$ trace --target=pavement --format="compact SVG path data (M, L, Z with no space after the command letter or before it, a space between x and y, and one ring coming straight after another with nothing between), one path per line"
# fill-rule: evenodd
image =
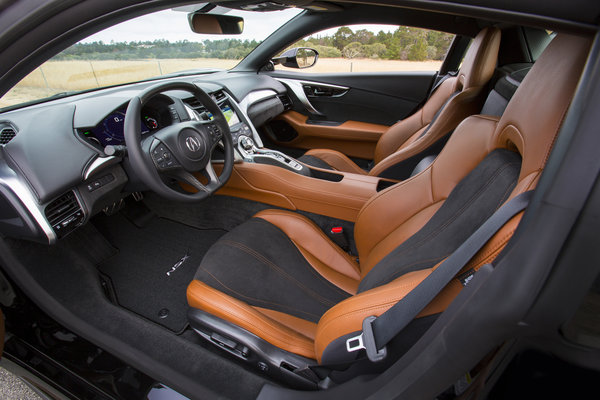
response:
M41 398L20 379L5 369L0 367L0 400L41 400Z

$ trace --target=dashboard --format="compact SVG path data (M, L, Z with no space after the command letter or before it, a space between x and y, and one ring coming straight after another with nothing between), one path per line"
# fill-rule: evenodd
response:
M109 88L58 99L6 112L0 114L0 133L10 129L15 132L9 142L0 145L0 234L51 244L75 230L96 214L117 204L132 193L147 189L128 165L126 154L107 156L104 151L105 146L124 146L124 119L129 101L142 91L157 83L153 81ZM285 109L279 98L287 93L286 87L276 80L264 75L217 72L209 74L181 77L175 80L193 83L212 96L219 106L228 122L234 143L243 135L252 138L259 147L263 145L256 129L262 122L259 116L253 117L252 110L256 108L265 109L264 104L276 104L277 113ZM149 136L172 124L192 119L209 120L213 117L189 92L173 90L155 96L147 102L140 115L140 128L143 136ZM172 81L176 78L167 78L160 82Z

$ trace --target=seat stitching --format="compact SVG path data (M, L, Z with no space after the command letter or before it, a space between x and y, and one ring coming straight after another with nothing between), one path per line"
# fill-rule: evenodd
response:
M324 232L319 229L312 221L308 221L299 215L289 212L289 213L282 210L265 210L264 214L269 214L270 211L274 215L284 215L288 217L294 218L300 221L309 226L317 232L330 246L352 266L354 267L357 266L347 259L348 256L340 247L336 245L326 236ZM258 218L262 218L259 215ZM274 224L269 221L269 223ZM284 230L280 228L282 231Z
M327 282L331 284L333 289L339 292L339 294L345 295L345 296L354 294L344 290L336 285L319 272L313 267L311 262L308 259L307 262L311 265L313 273L320 278L324 278ZM341 275L346 278L351 279L352 278L332 268L328 265L324 263L316 257L317 261L322 263L324 267L329 269L332 273ZM300 245L292 241L298 248L302 253L302 249L303 250L312 255L313 254Z
M253 297L242 294L231 288L226 285L210 272L201 266L200 268L212 277L219 284L224 288L228 290L238 296L258 303L262 303L267 305L276 306L310 316L319 319L317 318L321 318L317 315L285 305L265 300L258 299Z
M468 265L472 265L477 266L485 261L489 259L489 257L498 252L498 250L505 246L514 233L515 230L513 229L501 237L497 238L498 242L496 246L494 246L488 250L478 255L470 261Z
M440 225L430 233L412 245L408 247L396 255L401 255L421 245L425 242L438 235L468 209L471 204L476 201L479 196L495 181L504 170L510 166L518 164L516 163L509 163L504 166L495 172L481 188L475 193L453 214L448 217L443 224Z
M275 325L270 321L266 319L269 316L264 316L263 323L264 323L276 331L290 339L297 340L298 338L285 332L281 330L279 326ZM247 319L244 315L237 314L236 316L241 320L247 323L255 328L260 331L266 333L266 336L274 336L273 334L261 327L257 325L251 320ZM240 308L239 305L233 302L225 296L223 296L218 292L215 294L228 303L232 306L238 309ZM301 342L300 344L296 344L296 346L306 349L313 350L312 346L304 346ZM312 341L311 339L294 330L297 334L308 341ZM213 306L217 307L219 306L218 302L213 302L208 299L204 299L205 301L209 301ZM276 323L281 325L288 329L293 330L293 329L275 321Z
M341 289L329 281L314 269L309 261L305 259L309 267L308 270L313 276L319 280L321 280L332 289L336 291L340 294L346 296L351 293L349 293ZM300 251L301 246L294 241L280 228L276 225L266 220L263 220L280 230L291 243ZM331 302L332 307L337 303ZM303 222L307 222L302 219L303 218L298 218ZM327 264L323 263L323 264L331 269ZM306 251L310 254L315 255L309 251ZM322 232L318 231L322 234ZM319 258L315 256L317 259Z
M257 260L289 280L295 284L307 294L322 304L332 306L336 304L332 301L325 298L316 293L293 277L288 274L276 264L259 253L241 243L229 240L221 240L214 245L228 245L239 249L254 257Z
M475 202L484 191L498 178L499 178L501 173L509 167L520 163L512 162L514 163L508 163L496 171L477 192L472 195L469 200L462 205L455 213L448 217L444 223L439 226L427 235L402 251L398 253L394 256L398 257L405 254L410 251L416 249L442 232L467 210L471 204ZM397 271L391 275L392 279L401 276L407 268L417 265L426 261L421 260L404 267L399 271ZM391 277L387 276L381 278L375 282L373 287L381 286L380 285L382 281L389 281ZM508 188L495 208L496 209L503 203ZM441 260L447 257L455 251L453 251L439 259ZM510 186L511 191L515 186ZM391 252L384 257L385 259Z
M405 272L408 268L417 266L420 264L428 263L421 268L414 271L409 271L412 272L421 271L430 268L430 263L436 264L445 259L452 253L450 253L443 256L437 258L426 260L418 261L403 267L401 271L396 271L390 276L386 276L385 281L391 281L399 277L404 275L410 272ZM382 286L378 285L374 287Z

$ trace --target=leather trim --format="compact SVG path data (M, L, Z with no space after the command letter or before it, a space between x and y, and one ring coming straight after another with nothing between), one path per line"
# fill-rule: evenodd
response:
M458 75L459 80L462 81L463 87L465 89L473 87L482 87L490 80L494 72L497 62L501 34L499 28L487 27L480 31L471 44L464 58L460 69Z
M313 268L322 276L334 285L351 294L356 293L361 275L358 265L355 260L336 245L322 232L320 228L307 218L299 214L282 210L269 209L259 212L254 216L263 219L280 228L290 239Z
M335 182L304 176L280 167L263 164L247 163L239 163L234 165L232 177L224 187L217 192L218 194L229 195L253 200L293 210L298 209L349 221L355 221L360 210L367 201L377 193L377 188L380 178L356 174L336 172L344 177L340 182Z
M188 287L187 292L188 303L191 307L200 309L243 328L281 349L315 360L314 348L312 328L315 324L290 316L283 318L276 312L266 313L219 291L197 280L193 280ZM305 336L308 330L309 337ZM281 322L273 318L278 318Z
M442 261L433 268L408 273L387 284L359 294L345 300L328 310L321 318L318 324L315 342L315 351L319 363L323 352L331 342L344 335L361 330L364 318L373 315L378 316L382 314L403 298L444 261ZM480 267L493 261L509 241L521 220L523 213L520 213L505 224L461 271L459 275L471 269L477 271ZM463 287L458 279L453 279L416 318L437 314L443 312L461 291Z
M455 129L459 123L469 116L475 114L480 110L483 100L483 94L481 90L477 89L466 89L452 98L441 111L439 115L433 123L429 127L429 122L407 139L403 144L377 163L369 173L372 176L377 176L390 167L419 153L431 146L441 138ZM429 128L425 135L421 136L423 131L428 127ZM444 83L448 82L451 79L447 79ZM426 109L427 105L422 110Z
M454 187L492 151L490 140L497 126L497 118L485 116L474 116L466 119L461 123L433 164L417 175L378 193L368 201L358 215L355 227L355 237L360 259L361 272L364 276L382 258L424 226L431 217L443 203Z
M332 149L351 156L366 159L372 159L377 142L381 136L389 127L385 125L376 124L354 121L347 121L339 125L333 126L313 124L307 124L308 117L295 111L286 111L275 119L284 121L291 125L298 132L298 137L289 142L275 142L285 146L308 149L323 148Z
M320 158L335 170L345 172L355 173L357 174L366 175L366 172L363 170L345 155L339 152L334 150L324 149L313 149L306 152L305 155L308 155ZM309 166L313 168L315 167Z
M267 317L297 332L301 335L313 340L315 339L317 324L282 312L254 306L252 307Z
M456 78L449 78L442 83L427 101L424 106L413 114L390 127L382 136L378 143L375 151L374 160L376 164L398 150L401 146L422 131L432 120L435 114L444 104L454 91Z
M573 96L591 45L591 38L559 34L551 42L527 75L511 100L501 118L493 140L494 147L517 148L524 158L519 182L535 174L539 174L544 167Z
M219 190L216 194L243 198L291 210L299 209L349 221L355 221L359 211L366 202L377 193L377 187L380 181L397 182L393 180L343 172L334 172L344 177L341 182L335 182L304 176L276 166L243 162L235 164L230 178L226 185ZM195 188L184 182L179 182L180 186L185 190L191 193L198 192ZM222 167L218 164L213 164L215 171L219 174ZM194 174L199 180L206 179L202 174ZM328 169L322 171L332 173Z

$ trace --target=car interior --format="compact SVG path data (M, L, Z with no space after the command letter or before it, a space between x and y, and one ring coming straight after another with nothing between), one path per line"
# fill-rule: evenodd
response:
M549 159L570 142L565 129L594 41L593 32L581 26L474 11L464 7L447 12L417 2L419 6L337 1L326 2L279 0L275 2L235 1L198 5L196 29L218 22L209 18L215 6L266 13L294 6L303 10L230 70L198 72L112 86L5 108L0 111L0 262L3 282L11 282L55 321L163 384L190 398L364 398L369 397L454 398L475 393L498 399L511 396L493 388L517 352L508 310L510 292L537 296L510 276L541 290L542 275L527 277L517 261L505 266L533 225L533 215L543 193L536 189L552 179ZM438 72L315 73L276 68L277 56L293 43L320 30L361 23L394 24L436 30L455 35ZM65 48L93 32L135 16L180 5L173 2L142 2L117 8L97 19L63 15L77 25L43 51L32 52L20 77ZM527 202L501 222L446 281L436 278L496 214L525 198ZM419 289L437 279L439 287L419 307L406 305L410 316L402 328L391 329L392 311L421 295ZM456 383L466 374L482 377L460 391Z

